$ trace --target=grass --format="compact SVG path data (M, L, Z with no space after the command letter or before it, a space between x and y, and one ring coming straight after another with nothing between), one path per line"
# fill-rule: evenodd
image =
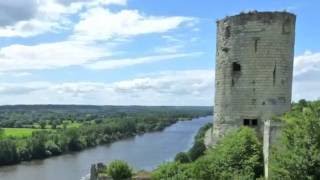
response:
M3 128L4 130L4 136L6 137L10 136L15 137L27 137L32 135L32 132L41 130L42 129L38 129L24 128Z
M32 135L32 132L37 131L45 130L49 130L51 131L54 129L51 129L51 125L46 125L45 129L41 129L39 125L40 124L32 124L34 125L32 126L36 128L2 128L4 129L4 136L7 137L20 137L18 138L24 137L28 137ZM71 123L71 121L69 122L67 122L67 128L77 128L81 126L81 123L76 123L78 122ZM63 125L59 125L56 127L62 129L63 127Z
M65 127L70 128L75 128L73 127L77 128L81 126L81 123L75 122L72 123L71 121L64 121L64 124L65 122L67 126ZM41 129L40 125L38 124L40 123L34 123L32 126L37 129ZM52 129L52 126L48 124L45 126L45 129ZM59 125L57 125L57 129L61 129L63 128L63 124Z

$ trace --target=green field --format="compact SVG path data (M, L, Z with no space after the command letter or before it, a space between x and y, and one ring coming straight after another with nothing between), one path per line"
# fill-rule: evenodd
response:
M52 130L50 125L46 125L45 129L41 129L38 123L33 125L36 128L3 128L4 130L4 136L7 137L27 137L32 135L32 132L36 131L47 130L53 131ZM75 123L67 122L67 128L77 128L81 126L81 123L73 122ZM63 125L59 125L56 127L62 129L63 127Z
M33 131L38 131L42 129L38 129L24 128L3 128L4 130L4 136L9 137L7 136L18 137L26 137L31 136Z

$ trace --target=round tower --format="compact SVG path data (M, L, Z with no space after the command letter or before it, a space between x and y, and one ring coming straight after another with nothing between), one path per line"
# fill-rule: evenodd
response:
M291 95L293 66L295 27L295 15L287 12L249 12L225 18L217 21L217 38L215 84L214 127L213 129L214 137L221 137L228 131L243 125L252 127L262 132L263 130L264 121L269 120L275 115L279 115L289 111L291 104Z

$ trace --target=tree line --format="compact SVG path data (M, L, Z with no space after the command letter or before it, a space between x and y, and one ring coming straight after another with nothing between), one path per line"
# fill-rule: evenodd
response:
M187 106L183 107L175 106L104 106L82 105L7 105L5 106L0 106L0 127L17 128L36 128L32 125L42 123L46 123L50 125L62 125L64 121L69 121L82 123L86 122L95 121L101 121L107 118L121 117L132 116L138 116L142 114L146 116L152 116L154 113L165 116L169 113L177 119L180 115L191 114L188 112L202 112L200 113L208 112L212 112L212 107L199 107ZM172 114L173 111L176 114Z
M0 129L0 165L5 165L18 163L24 161L35 159L39 159L62 154L63 153L73 151L78 151L88 147L92 147L101 144L111 143L117 140L143 133L153 131L159 131L179 120L191 119L197 117L210 115L212 112L211 108L205 107L190 108L188 107L164 108L159 107L152 110L147 108L144 113L143 110L132 113L132 111L121 115L106 117L92 123L83 123L78 127L74 127L58 129L53 130L49 129L34 131L31 136L21 138L4 136L4 131Z

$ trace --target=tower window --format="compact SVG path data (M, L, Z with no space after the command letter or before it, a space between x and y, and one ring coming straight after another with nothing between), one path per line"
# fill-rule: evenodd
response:
M288 19L283 23L282 28L282 33L285 34L290 34L291 30L291 24L290 19Z
M258 120L256 119L244 119L243 121L243 125L246 126L248 126L253 127L258 126Z
M252 119L252 126L257 126L258 124L258 123L257 119Z
M231 35L230 26L227 26L225 30L225 38L229 38Z
M239 63L235 62L233 62L232 66L233 72L240 72L241 70L241 65Z
M244 119L243 121L243 125L246 126L250 126L250 120L248 119Z
M254 42L254 51L257 52L258 48L258 39L255 39Z

